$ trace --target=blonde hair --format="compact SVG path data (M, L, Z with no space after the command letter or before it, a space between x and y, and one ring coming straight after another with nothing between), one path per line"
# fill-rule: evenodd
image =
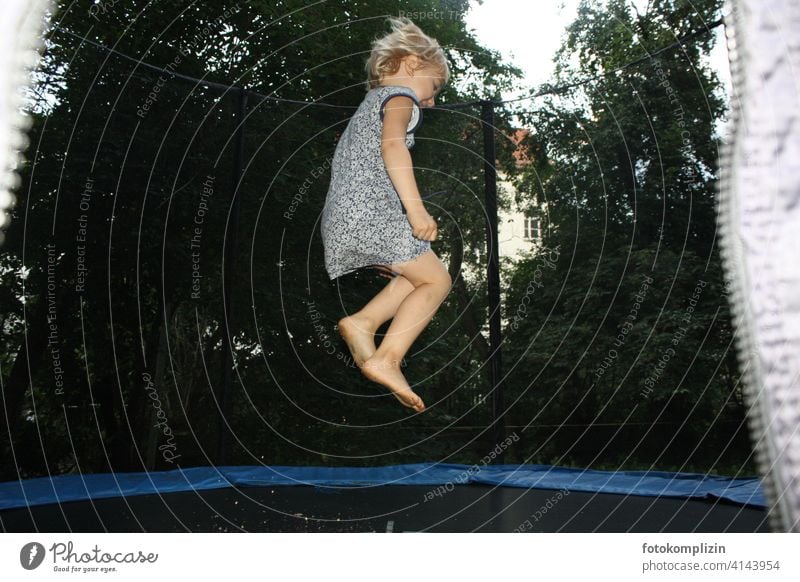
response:
M442 85L447 83L450 73L448 64L444 53L437 40L425 34L419 27L406 17L388 17L393 31L373 41L371 53L365 65L367 76L366 86L368 91L378 86L383 76L393 74L397 72L404 57L415 55L421 60L418 68L432 66L440 70Z

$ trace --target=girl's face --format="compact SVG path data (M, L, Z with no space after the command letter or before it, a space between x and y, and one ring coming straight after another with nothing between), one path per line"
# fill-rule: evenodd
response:
M409 76L407 79L407 85L413 89L419 98L421 106L426 107L433 107L435 104L435 99L442 87L442 75L440 70L434 66L427 65L423 68L419 68L409 71Z

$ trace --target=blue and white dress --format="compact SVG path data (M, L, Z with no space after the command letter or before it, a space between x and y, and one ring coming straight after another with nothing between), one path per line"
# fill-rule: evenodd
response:
M395 264L412 260L431 249L430 242L415 238L398 194L387 172L381 153L381 137L384 105L391 98L402 94L413 99L413 113L407 129L406 147L410 149L414 144L414 133L422 123L422 113L417 96L411 88L403 86L380 86L370 90L348 123L336 146L331 168L331 180L321 218L321 231L326 269L331 280L364 267Z

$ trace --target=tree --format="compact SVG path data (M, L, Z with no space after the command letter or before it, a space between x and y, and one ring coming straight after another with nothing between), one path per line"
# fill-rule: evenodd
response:
M398 413L383 400L353 396L383 394L346 363L343 343L328 355L326 337L337 337L332 324L386 281L360 272L343 283L341 297L322 268L322 249L315 232L329 177L325 165L346 122L363 95L363 66L372 38L385 29L385 18L399 9L393 2L284 3L242 2L118 3L58 2L40 76L23 189L5 242L2 277L14 292L2 294L5 334L3 342L4 409L10 421L14 452L24 446L31 454L12 458L11 442L2 446L6 478L66 470L135 470L171 467L213 463L218 427L224 320L221 280L225 232L234 226L228 215L234 195L240 199L239 245L234 268L232 322L235 367L223 429L232 431L230 462L318 462L322 450L336 462L349 462L349 451L395 449L396 436L360 432L352 439L332 438L331 423L380 422ZM482 181L474 161L482 139L476 117L440 111L427 115L414 152L423 191L459 187L442 206L455 205ZM468 2L455 0L444 3L414 2L401 6L408 11L442 10L447 17L425 23L425 29L447 47L455 76L483 78L492 91L509 86L520 73L480 46L466 30L462 18ZM454 362L480 380L478 348L463 349L475 324L462 325L456 299L444 309L441 324L455 323L454 331L434 348L440 355L463 352ZM483 234L479 203L470 202L459 219L466 247L480 244ZM246 119L240 119L238 92L187 80L179 75L250 89ZM244 171L240 182L234 169L236 127L244 120ZM450 85L442 95L453 102L489 96L477 85L465 91ZM413 375L435 370L438 363L415 356ZM309 316L310 301L323 319L322 334ZM309 183L295 212L285 216L305 181ZM452 390L439 379L429 389L445 396ZM315 100L342 107L305 106ZM446 257L452 250L444 241L439 250ZM266 100L263 94L301 102ZM465 286L461 301L477 292ZM427 456L423 449L398 454ZM465 309L481 314L467 299ZM171 72L152 70L146 62Z
M603 3L583 1L557 55L557 76L551 87L557 94L536 101L532 110L519 114L534 131L530 138L535 161L520 179L520 189L546 201L549 224L545 230L544 251L519 263L508 290L505 367L514 370L508 384L513 405L508 424L535 425L529 453L581 465L598 463L683 468L696 465L704 468L720 462L749 463L747 446L730 451L744 418L731 373L731 321L715 241L714 194L718 140L712 126L725 112L717 77L699 58L710 50L712 35L699 35L649 59L640 60L715 20L720 5L716 0L689 4L671 1L650 1L642 14L633 3L611 0ZM560 86L571 86L568 93L555 91ZM556 248L558 261L547 259Z

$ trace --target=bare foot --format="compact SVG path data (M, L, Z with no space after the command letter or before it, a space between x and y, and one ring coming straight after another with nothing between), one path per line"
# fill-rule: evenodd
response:
M374 339L374 330L372 330L370 322L358 317L357 314L340 319L338 323L338 328L340 334L347 344L356 365L361 368L364 362L374 354L376 350Z
M422 400L417 394L412 391L405 378L400 370L399 362L385 358L373 356L366 360L361 368L362 374L372 381L380 384L390 389L394 395L403 405L416 411L421 412L425 410L425 406Z

